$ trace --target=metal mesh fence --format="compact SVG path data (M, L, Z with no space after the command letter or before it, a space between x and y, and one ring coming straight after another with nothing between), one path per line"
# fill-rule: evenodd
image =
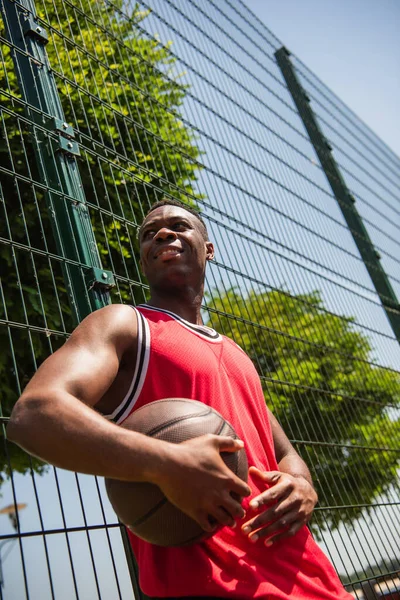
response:
M354 239L363 234L348 228L273 55L283 44L238 0L153 0L150 4L125 1L36 0L35 6L2 0L4 25L1 37L0 254L1 261L0 370L3 438L1 474L2 514L0 550L2 581L0 596L8 599L133 598L133 591L119 527L100 480L47 467L6 441L5 422L17 397L39 364L63 343L84 312L76 295L90 295L87 261L74 240L69 251L64 237L73 230L73 210L81 210L81 227L91 223L97 244L92 265L114 276L111 301L137 304L146 298L147 286L138 268L137 229L149 205L167 195L200 208L218 252L208 270L203 320L235 340L252 358L261 377L266 401L311 469L320 498L311 527L349 589L359 599L399 594L399 539L400 347L383 307L386 299L377 293ZM400 160L295 56L292 61L349 190L395 293L400 296L399 245L399 200ZM64 115L53 114L45 95L55 83ZM72 168L80 175L67 190L62 183ZM32 43L45 48L49 62L32 54ZM12 24L5 7L13 3L20 17ZM54 218L60 204L70 207L62 222ZM15 521L7 520L8 507L18 507ZM30 90L19 87L17 79L27 82L34 73ZM18 44L9 37L10 26L17 30Z

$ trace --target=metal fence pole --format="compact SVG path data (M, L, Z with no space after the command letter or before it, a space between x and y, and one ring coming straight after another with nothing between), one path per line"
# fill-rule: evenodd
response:
M376 251L362 219L355 206L356 201L347 186L341 173L338 165L332 155L332 148L322 132L315 115L310 105L310 99L299 81L289 57L290 53L284 46L275 52L275 57L310 139L316 152L328 181L370 276L397 339L400 344L400 304L388 278L380 262L380 254Z
M64 259L63 266L64 277L74 319L77 324L92 311L111 303L109 290L114 286L114 273L103 269L97 247L76 158L80 153L78 145L74 138L74 128L66 121L56 85L48 59L45 47L48 42L47 32L37 19L33 0L22 0L18 4L10 0L1 0L0 8L8 38L13 45L12 54L22 97L27 104L26 111L31 122L32 140L41 181L46 185L46 202L59 255ZM121 526L121 533L134 593L137 599L143 598L138 583L137 566L129 542L125 528Z
M7 35L13 46L12 52L17 76L22 96L27 105L26 109L31 123L32 139L37 165L42 183L46 185L46 202L59 254L63 259L64 276L75 322L79 323L90 312L110 303L109 290L114 284L113 273L103 270L96 244L76 158L80 153L78 145L74 138L74 127L66 123L63 110L45 48L48 38L46 30L37 20L33 0L23 0L18 4L9 0L2 0L0 5Z

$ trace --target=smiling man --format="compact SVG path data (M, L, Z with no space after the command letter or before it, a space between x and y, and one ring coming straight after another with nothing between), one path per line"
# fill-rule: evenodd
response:
M62 468L129 481L148 481L158 485L168 499L194 519L207 531L214 531L216 521L222 527L207 541L184 548L156 547L130 535L131 543L139 564L140 584L146 594L154 598L206 598L332 600L351 598L343 588L331 564L314 541L306 526L317 500L309 471L266 406L259 378L249 358L235 343L202 323L201 313L206 265L215 255L201 216L180 203L165 201L152 206L139 231L141 267L149 282L151 296L147 304L136 307L113 305L94 312L78 326L64 346L45 361L27 386L14 409L8 429L8 437L36 456ZM146 437L118 426L135 410L146 403L167 397L184 397L201 401L215 408L230 422L244 442L250 467L248 485L235 476L222 461L220 452L236 452L244 443L227 437L207 435L177 445Z

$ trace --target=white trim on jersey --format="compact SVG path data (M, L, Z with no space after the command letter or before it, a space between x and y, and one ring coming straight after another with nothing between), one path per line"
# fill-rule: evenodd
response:
M117 408L110 415L103 415L109 420L111 420L118 424L122 422L131 412L142 390L146 378L150 355L151 339L149 326L146 319L133 305L132 308L137 315L137 322L138 326L137 337L137 357L135 369L131 384L127 393Z

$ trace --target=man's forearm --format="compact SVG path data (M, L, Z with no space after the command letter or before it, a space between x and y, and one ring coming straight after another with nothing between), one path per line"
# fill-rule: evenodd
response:
M274 448L276 457L280 471L288 474L294 477L302 477L314 488L310 472L306 464L293 447L274 415L268 410L274 443Z
M309 483L314 487L311 475L309 470L306 464L300 456L294 451L292 453L288 453L278 462L279 470L283 472L291 475L294 477L303 477Z
M108 421L94 410L65 392L54 394L51 399L42 400L38 398L22 396L15 406L7 430L8 439L19 445L29 453L55 466L84 473L132 481L150 481L155 470L162 471L163 463L163 450L166 450L167 443L124 429Z

